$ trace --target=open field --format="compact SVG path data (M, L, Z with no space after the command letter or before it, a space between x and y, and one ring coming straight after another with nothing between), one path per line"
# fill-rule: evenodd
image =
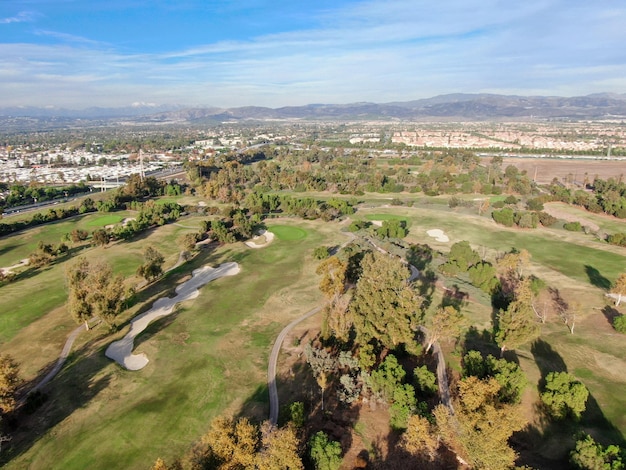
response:
M289 321L322 302L312 250L321 245L340 245L348 238L339 231L345 224L280 218L265 221L276 237L272 243L260 249L249 249L242 243L202 250L198 256L139 293L139 303L124 315L121 330L109 336L99 327L80 336L67 364L47 388L48 400L15 431L13 444L16 450L5 468L148 468L158 456L169 462L183 454L207 429L212 417L225 413L243 414L262 420L268 412L265 378L268 353L277 334ZM586 384L593 398L581 426L608 442L622 442L626 427L626 396L614 392L626 384L626 341L612 329L601 309L605 307L604 291L626 267L626 251L601 242L589 235L556 229L518 230L498 226L491 219L423 199L414 207L390 207L383 197L362 207L352 218L376 220L400 219L408 221L410 242L427 244L446 253L454 242L465 240L489 259L513 247L527 249L532 255L530 270L559 289L566 298L581 303L581 314L574 336L555 318L548 319L538 343L520 348L515 354L531 383L524 400L530 416L537 396L536 385L548 370L569 370ZM21 362L26 380L33 380L54 362L68 333L75 326L64 309L63 269L64 261L0 288L4 307L0 319L0 354L9 351ZM242 270L237 276L219 279L201 289L199 298L179 306L174 314L150 325L136 340L136 352L145 352L151 358L145 370L128 372L103 356L107 345L127 333L129 320L189 277L191 270L205 264L216 265L230 261L238 261ZM197 230L202 217L190 217L150 231L133 241L84 250L90 257L106 259L119 272L138 282L134 274L146 244L153 245L166 256L165 268L174 264L178 256L176 239L182 234ZM546 458L558 458L571 434L568 428L534 426L518 438ZM491 328L491 308L488 296L473 290L463 312L479 330ZM39 227L0 241L0 255L9 265ZM294 344L299 335L312 337L319 324L319 317L310 319L285 342L293 360L298 358ZM288 383L295 371L279 359L280 395L287 398L280 386L297 390L302 383ZM57 236L91 220L86 216L75 222L68 221L41 236ZM425 233L436 228L443 230L451 241L437 242ZM452 370L458 370L459 356L450 344L446 353ZM457 284L465 291L463 283L449 278L445 285ZM442 295L437 292L430 311L438 305Z
M536 171L536 182L540 184L546 184L551 182L555 178L561 181L571 175L578 182L583 183L586 173L591 183L597 174L600 179L618 178L626 172L626 160L604 160L576 159L570 158L566 159L548 158L503 158L503 168L509 165L512 165L523 171L526 171L530 178L534 179Z

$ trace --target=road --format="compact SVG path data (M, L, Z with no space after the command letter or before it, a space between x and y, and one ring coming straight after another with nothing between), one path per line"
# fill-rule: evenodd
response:
M270 405L270 415L269 419L271 424L276 426L277 424L279 409L279 403L276 382L276 371L278 355L279 355L282 344L287 334L298 324L319 312L323 308L320 306L309 311L302 316L294 320L290 323L281 331L276 340L273 347L269 358L267 382L269 391Z

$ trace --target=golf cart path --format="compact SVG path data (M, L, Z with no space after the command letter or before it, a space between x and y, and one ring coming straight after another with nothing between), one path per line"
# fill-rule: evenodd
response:
M279 334L273 346L269 359L267 380L270 400L270 412L269 419L271 424L275 426L277 424L279 408L279 403L276 384L276 371L278 355L279 355L282 344L286 336L296 325L314 315L320 311L322 307L318 306L288 324Z

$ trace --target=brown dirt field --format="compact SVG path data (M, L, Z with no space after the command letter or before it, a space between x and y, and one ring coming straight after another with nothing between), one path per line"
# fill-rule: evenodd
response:
M509 165L513 165L519 169L527 171L529 177L534 178L536 171L536 182L542 184L550 183L555 177L560 181L572 174L577 182L583 184L586 172L590 181L592 181L596 175L602 179L607 179L611 177L617 178L622 174L626 174L626 161L608 160L559 159L537 158L503 158L503 168Z
M556 218L564 220L568 222L579 222L581 225L589 227L593 231L599 231L600 227L595 223L587 218L576 216L572 214L560 209L560 203L554 203L550 204L544 204L544 212L549 214Z

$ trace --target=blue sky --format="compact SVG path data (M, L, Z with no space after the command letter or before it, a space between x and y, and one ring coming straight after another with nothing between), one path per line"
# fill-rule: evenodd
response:
M440 0L436 2L417 0L234 0L104 0L0 0L0 106L59 106L79 109L91 106L125 106L137 103L231 106L257 105L275 107L316 103L388 102L409 100L456 92L575 96L598 92L626 93L626 3L622 0Z

